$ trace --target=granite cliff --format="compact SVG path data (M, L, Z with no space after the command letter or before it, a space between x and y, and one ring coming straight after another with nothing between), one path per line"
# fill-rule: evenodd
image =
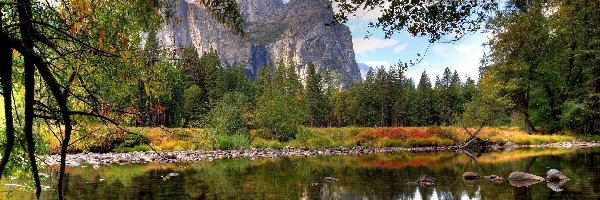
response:
M256 78L259 68L271 62L291 59L302 66L298 71L303 72L305 66L309 63L314 63L319 71L333 70L342 75L341 80L347 84L361 79L360 72L356 63L352 42L351 33L348 27L344 25L326 25L332 20L333 12L327 0L291 0L287 3L283 3L282 0L237 0L244 19L245 38L235 33L225 26L218 23L211 17L205 9L197 5L194 0L174 0L171 4L172 11L157 36L162 43L168 47L179 48L193 45L201 56L203 52L212 48L217 50L224 64L241 64L246 67L248 75Z

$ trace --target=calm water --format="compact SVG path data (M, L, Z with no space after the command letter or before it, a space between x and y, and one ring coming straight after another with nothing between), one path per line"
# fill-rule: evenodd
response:
M104 166L98 169L77 167L68 169L66 199L317 199L600 199L600 148L579 150L563 149L522 149L506 152L474 153L476 160L462 153L451 152L431 153L406 153L379 155L317 157L306 158L296 157L269 159L241 159L209 161L189 164ZM506 178L511 171L525 171L542 176L551 168L561 169L571 180L561 187L562 191L558 192L551 190L545 181L528 187L514 187L508 181L496 183L483 179L473 182L465 182L460 176L467 171L473 171L483 175L497 174ZM29 199L34 197L31 192L21 188L2 188L0 199ZM434 187L424 187L408 186L407 182L416 180L423 172L439 179ZM56 194L49 190L42 193L43 199L56 199ZM334 177L338 181L329 183L324 180L325 177ZM167 178L171 172L177 172L179 176ZM45 184L52 185L48 180Z

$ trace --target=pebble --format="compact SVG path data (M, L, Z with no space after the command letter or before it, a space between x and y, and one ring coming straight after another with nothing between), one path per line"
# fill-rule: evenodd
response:
M232 158L248 158L252 159L261 158L274 158L288 156L317 156L340 155L355 155L402 152L431 152L447 150L452 150L448 147L418 147L414 148L396 147L391 147L375 148L358 146L356 147L339 147L327 149L315 149L288 147L280 149L257 149L253 148L240 150L225 150L203 151L166 151L157 153L152 151L144 152L116 153L107 153L101 154L97 153L77 154L69 154L66 159L68 166L90 165L94 166L102 164L106 165L117 164L156 163L168 163L181 162L212 161L217 159ZM548 144L541 147L579 147L600 146L600 143L580 142L569 142L565 143ZM44 163L50 166L59 164L60 155L49 155ZM521 146L525 148L531 146Z

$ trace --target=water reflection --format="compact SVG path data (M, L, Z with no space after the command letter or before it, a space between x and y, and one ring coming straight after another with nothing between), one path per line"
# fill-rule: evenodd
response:
M569 149L520 149L508 152L473 153L474 157L455 152L421 153L406 153L379 155L314 157L296 157L272 159L243 159L207 161L198 163L161 165L157 164L114 166L103 166L99 169L75 167L69 169L65 184L66 199L565 199L599 199L599 194L600 172L596 163L600 156L600 149L573 150ZM469 182L462 180L462 174L467 171L472 171L484 176L495 174L506 178L511 171L522 171L543 176L550 168L560 169L572 179L567 183L545 183L535 184L524 187L514 187L507 181L499 183L484 178ZM419 179L420 174L428 174L438 179L434 187L411 186L406 183ZM6 199L29 199L31 192L5 188L1 195ZM55 193L48 191L42 194L42 199L56 199ZM170 173L178 173L178 176L169 176Z

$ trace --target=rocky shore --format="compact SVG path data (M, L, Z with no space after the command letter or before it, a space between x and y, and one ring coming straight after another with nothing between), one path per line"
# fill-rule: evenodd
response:
M191 162L207 160L209 161L217 159L232 158L273 158L289 156L318 156L341 155L353 155L404 152L425 152L448 151L453 149L450 147L417 147L413 148L397 147L371 148L359 146L357 147L341 147L326 149L318 149L298 148L288 147L280 149L254 149L254 148L239 150L190 151L158 152L160 153L152 152L109 153L100 154L98 153L74 154L67 155L67 166L90 166L97 168L103 165L119 164L152 163L162 163ZM501 145L493 145L486 148L497 150L532 147L539 148L575 148L598 147L600 143L596 142L566 142L564 143L558 143L539 145L519 145L508 143ZM60 155L50 155L44 160L44 164L50 166L59 164L60 160Z

